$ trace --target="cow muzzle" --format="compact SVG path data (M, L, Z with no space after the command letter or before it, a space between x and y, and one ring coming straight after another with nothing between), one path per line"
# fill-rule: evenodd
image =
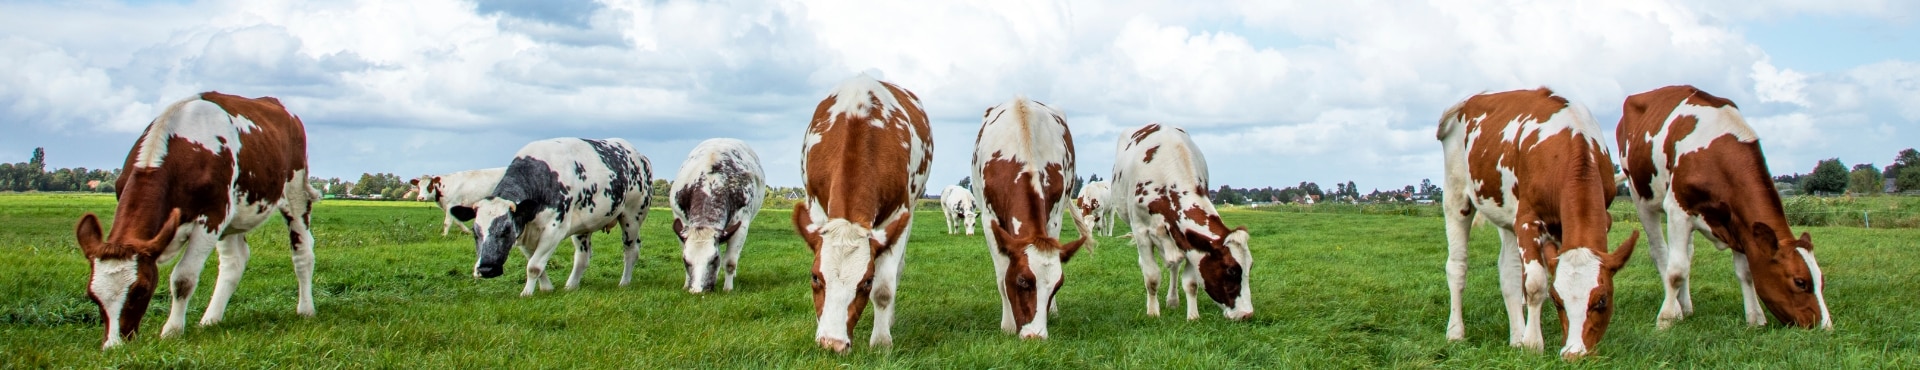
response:
M499 266L492 266L483 265L479 266L476 266L473 273L476 278L488 279L497 277L502 275L505 271Z

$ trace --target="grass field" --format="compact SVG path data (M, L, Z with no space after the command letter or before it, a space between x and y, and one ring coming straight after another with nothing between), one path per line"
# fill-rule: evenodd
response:
M946 235L937 212L920 212L904 267L892 350L865 347L871 316L860 322L851 355L828 354L815 347L807 275L810 255L788 225L788 211L764 210L754 224L734 292L696 296L683 293L677 242L667 231L671 213L656 209L646 222L645 245L633 286L617 287L620 265L614 234L596 235L597 255L581 289L519 298L525 257L515 253L501 279L475 280L468 274L475 259L470 236L439 236L439 211L425 203L326 200L314 212L318 260L315 276L316 318L297 317L283 225L275 221L252 235L253 260L222 324L189 328L184 337L158 339L169 306L162 290L138 337L122 348L101 352L99 313L83 292L88 266L73 243L72 226L82 212L111 213L114 198L96 195L0 194L0 352L0 367L689 368L777 367L1098 368L1607 367L1920 368L1920 295L1920 229L1808 228L1820 249L1836 331L1746 327L1727 253L1703 247L1695 261L1695 315L1665 333L1652 329L1662 292L1643 253L1620 273L1615 320L1596 357L1568 365L1555 356L1509 349L1494 265L1497 239L1491 229L1475 230L1468 304L1468 340L1454 344L1443 340L1447 299L1442 264L1446 252L1438 217L1229 211L1222 217L1253 230L1255 317L1243 322L1227 322L1207 303L1203 320L1145 316L1135 251L1126 239L1100 238L1101 247L1070 262L1049 341L1023 341L998 331L998 304L982 236ZM211 289L216 262L211 261L187 317L197 323ZM1549 352L1560 347L1558 319L1546 314ZM1615 242L1639 225L1616 222ZM570 266L570 252L562 251L553 266Z

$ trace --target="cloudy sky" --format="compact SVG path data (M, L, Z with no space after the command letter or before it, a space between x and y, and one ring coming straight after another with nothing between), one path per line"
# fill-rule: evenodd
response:
M1610 135L1625 96L1666 85L1691 84L1738 102L1761 136L1774 173L1808 172L1819 158L1885 166L1899 149L1920 146L1920 2L1905 0L1774 0L1084 1L846 1L836 0L642 1L620 0L194 1L0 0L0 162L24 162L34 147L46 147L51 167L111 168L120 165L137 133L167 104L203 90L280 98L307 123L315 175L353 179L365 171L410 175L502 166L527 141L562 136L626 138L654 160L656 177L670 177L693 145L710 137L736 137L755 145L774 185L797 186L799 141L812 109L834 84L863 71L897 83L919 94L936 126L933 188L964 178L981 112L1020 93L1065 110L1079 146L1081 174L1110 173L1115 137L1129 128L1156 121L1188 127L1211 161L1213 183L1243 187L1354 180L1362 188L1391 188L1441 176L1440 150L1432 135L1441 110L1473 93L1548 86L1589 107Z

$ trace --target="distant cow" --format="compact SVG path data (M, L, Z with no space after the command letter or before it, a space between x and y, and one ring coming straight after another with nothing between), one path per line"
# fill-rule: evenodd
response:
M876 306L870 346L890 346L898 278L913 216L914 201L924 192L933 148L928 121L917 97L903 88L862 75L847 80L817 106L803 141L802 173L807 199L796 205L792 223L815 255L812 267L812 289L817 322L815 339L822 348L843 353L850 348L849 335L870 298Z
M417 200L435 202L444 212L442 236L447 235L452 225L458 225L467 233L471 234L472 230L463 222L458 221L451 210L454 206L466 205L470 207L474 203L491 195L494 187L506 172L506 167L456 172L442 175L429 175L408 181L416 188L410 193L417 194Z
M208 91L171 104L147 128L134 145L115 184L119 202L114 215L116 228L105 240L97 217L90 212L81 218L75 230L79 246L92 266L87 295L99 306L105 326L103 348L115 347L136 333L157 285L158 265L180 257L171 274L172 306L161 337L174 337L183 333L188 305L209 254L218 248L220 258L219 273L211 300L199 324L203 326L220 322L251 255L245 236L277 212L288 226L294 274L298 285L297 313L305 317L316 314L312 299L313 237L309 228L311 206L320 194L309 185L304 124L273 97L251 99Z
M732 291L738 260L752 222L760 209L765 195L765 176L756 153L745 142L735 139L709 139L696 146L681 166L668 197L674 215L673 230L683 244L683 262L686 268L685 289L695 294L713 290L722 261L721 253L725 253L725 290Z
M501 276L510 247L518 244L528 256L526 283L520 296L531 296L537 288L551 291L552 285L546 273L547 263L561 240L571 237L576 249L572 273L566 284L567 289L576 289L584 274L591 254L591 232L608 230L618 223L624 235L625 264L620 286L629 284L641 245L640 226L646 217L652 191L650 162L623 139L604 139L557 138L533 142L520 149L490 196L473 204L452 207L452 212L460 221L479 220L474 226L478 259L473 274L481 279Z
M951 234L957 233L956 228L964 231L966 235L973 235L977 216L975 199L970 190L959 186L949 186L942 191L941 198L943 212L946 224L946 233Z
M1437 134L1445 155L1444 205L1449 253L1446 269L1451 297L1447 339L1463 340L1462 293L1465 286L1470 226L1476 212L1499 228L1502 244L1498 268L1510 323L1510 345L1538 351L1543 349L1540 318L1542 306L1549 294L1548 274L1553 274L1551 293L1567 333L1561 355L1571 359L1593 352L1610 322L1614 274L1626 263L1638 234L1637 230L1613 254L1604 250L1612 220L1606 210L1614 195L1613 167L1598 126L1585 108L1543 89L1475 95L1448 109L1441 117Z
M1823 294L1823 276L1814 254L1810 236L1803 233L1795 240L1756 136L1733 103L1689 86L1669 86L1629 97L1623 107L1623 116L1616 132L1638 217L1650 238L1651 254L1666 291L1656 327L1666 329L1692 312L1689 278L1693 253L1693 232L1697 230L1718 248L1731 251L1736 274L1741 283L1748 325L1766 325L1762 305L1780 320L1790 325L1831 329L1831 320ZM1659 226L1663 216L1666 222L1665 239Z
M1074 216L1089 229L1094 233L1109 236L1113 236L1115 217L1111 216L1112 211L1108 199L1110 195L1110 183L1106 181L1093 181L1084 184L1078 197L1074 199L1072 211Z
M1199 319L1196 291L1203 291L1221 308L1228 319L1239 320L1252 316L1253 306L1247 277L1253 263L1249 248L1249 234L1245 227L1227 228L1210 201L1208 168L1204 157L1182 128L1154 123L1143 126L1120 138L1112 180L1116 212L1131 226L1131 237L1138 248L1140 265L1145 279L1147 312L1149 316L1160 316L1160 306L1154 295L1161 280L1160 264L1165 263L1167 274L1179 274L1185 295L1187 319ZM1167 304L1174 304L1174 287L1169 285Z
M1020 97L987 110L976 143L973 160L971 185L980 201L987 244L995 265L996 285L1001 292L1002 306L1001 328L1022 338L1047 339L1049 313L1055 306L1055 295L1063 284L1065 263L1089 240L1083 229L1080 239L1063 244L1059 238L1063 212L1069 208L1068 190L1075 175L1076 160L1071 133L1062 114L1049 106Z

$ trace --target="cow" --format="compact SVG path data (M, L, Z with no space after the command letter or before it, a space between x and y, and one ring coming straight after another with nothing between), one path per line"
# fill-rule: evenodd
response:
M451 227L458 224L465 233L472 234L472 230L463 222L459 222L451 212L452 207L464 205L470 206L475 202L491 195L494 187L505 174L505 167L455 172L442 175L426 175L408 182L416 188L409 193L418 195L416 200L435 202L444 212L442 236L448 235Z
M815 341L821 348L844 354L851 346L849 335L870 299L876 307L869 346L890 347L892 342L890 330L894 320L896 290L913 216L914 201L924 192L933 149L929 122L917 96L901 87L862 74L848 79L817 105L803 140L802 173L806 198L795 206L792 223L814 255L811 286L816 317Z
M1024 339L1045 339L1048 335L1048 317L1064 278L1064 265L1089 240L1084 229L1079 240L1062 243L1059 237L1064 212L1070 205L1069 192L1076 165L1072 136L1063 115L1056 109L1024 97L1017 97L1011 101L987 109L976 141L970 182L976 198L982 200L980 209L989 253L993 260L996 274L995 284L1001 294L1001 329Z
M766 193L765 175L756 153L743 140L718 138L707 140L697 145L682 164L667 198L674 215L672 226L675 234L682 242L682 255L686 270L685 288L694 295L713 290L722 261L721 253L725 253L725 291L732 291L739 258L753 220L760 209Z
M518 151L491 195L470 205L454 206L451 211L460 222L477 220L474 226L477 260L472 272L476 278L492 278L500 276L510 248L516 245L528 256L526 282L520 296L532 296L536 289L547 291L553 288L546 272L547 263L561 240L571 237L575 246L574 267L565 287L569 290L577 289L591 257L591 232L609 230L617 224L623 232L625 262L620 286L629 285L641 245L640 226L646 217L652 193L650 162L623 139L554 138L530 143Z
M1741 284L1747 323L1755 327L1767 324L1763 307L1789 326L1833 328L1823 293L1824 279L1809 234L1794 238L1768 169L1758 139L1733 102L1689 86L1668 86L1628 97L1616 135L1636 212L1649 238L1651 258L1664 284L1665 296L1655 327L1666 329L1692 312L1689 277L1694 250L1692 233L1697 230L1719 249L1731 251L1736 276ZM1659 227L1663 217L1666 222L1664 238Z
M1448 254L1446 269L1451 302L1446 338L1463 341L1462 294L1466 283L1468 239L1475 214L1497 227L1502 244L1498 267L1509 320L1510 345L1536 351L1542 351L1541 310L1547 295L1551 294L1566 336L1561 356L1571 360L1591 353L1604 334L1612 314L1613 276L1624 266L1639 235L1638 230L1610 254L1604 249L1612 221L1606 209L1614 195L1613 167L1600 130L1586 108L1544 88L1474 95L1444 111L1436 135L1443 145L1445 177L1443 197Z
M309 185L306 140L303 123L273 97L247 98L207 91L168 105L135 142L115 183L117 199L114 233L105 237L97 217L90 212L81 217L75 230L78 245L92 268L86 292L99 308L105 327L102 349L118 346L135 335L155 291L159 265L180 257L171 274L172 305L161 337L177 337L184 332L188 306L209 254L217 249L220 263L212 298L199 323L203 326L219 323L251 256L245 236L277 212L286 223L297 290L296 313L313 317L312 280L314 239L310 227L310 210L320 193Z
M1202 291L1221 308L1226 319L1243 320L1254 312L1248 279L1252 263L1249 233L1244 225L1230 230L1219 216L1210 199L1207 162L1184 129L1176 126L1151 123L1134 130L1119 139L1111 189L1121 191L1111 195L1117 215L1129 223L1131 238L1138 248L1140 266L1145 280L1147 315L1157 317L1161 306L1154 295L1161 280L1160 264L1164 262L1166 274L1179 274L1185 295L1187 319L1200 319L1196 293ZM1168 286L1166 305L1175 304L1174 286Z
M1074 198L1072 211L1077 220L1086 226L1094 234L1113 236L1115 217L1111 216L1112 211L1108 199L1110 195L1110 183L1106 181L1092 181L1084 184L1078 197Z
M948 234L957 233L956 229L963 230L966 235L973 235L977 217L975 199L971 191L963 187L950 185L942 191L941 198L943 213L946 224L946 230Z

